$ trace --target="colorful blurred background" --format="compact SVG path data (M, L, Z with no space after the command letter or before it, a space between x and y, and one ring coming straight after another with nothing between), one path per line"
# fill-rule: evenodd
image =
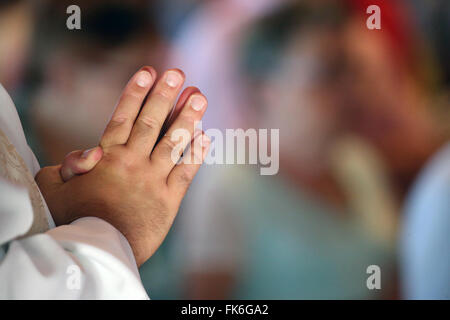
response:
M59 163L69 151L96 146L123 87L131 75L143 65L153 65L160 73L166 68L178 67L186 73L186 86L195 85L208 97L209 105L202 128L280 128L280 172L273 176L261 176L257 167L249 165L211 165L203 167L186 197L174 226L162 247L139 271L151 299L210 298L253 299L371 299L450 298L450 148L445 146L450 136L450 2L446 0L165 0L130 1L0 0L0 82L12 96L21 117L29 144L38 156L41 166ZM81 30L68 30L66 8L74 3L81 8ZM381 8L381 30L368 30L366 8L373 3ZM369 290L367 286L367 266L378 265L381 271L381 289Z

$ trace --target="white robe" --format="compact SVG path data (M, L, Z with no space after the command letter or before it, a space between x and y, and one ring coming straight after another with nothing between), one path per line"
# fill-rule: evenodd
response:
M130 246L125 237L109 223L94 217L81 218L68 225L55 227L52 217L35 183L33 178L40 168L35 156L27 144L20 121L13 103L4 89L0 84L0 299L149 299L141 282L135 260Z

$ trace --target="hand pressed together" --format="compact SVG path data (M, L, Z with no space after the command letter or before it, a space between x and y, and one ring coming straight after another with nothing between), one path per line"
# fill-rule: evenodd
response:
M135 74L124 89L113 115L102 136L99 146L84 153L80 151L69 154L63 165L43 168L35 177L57 225L66 224L78 218L88 216L96 216L109 222L124 234L132 247L138 266L146 261L158 248L169 231L187 189L198 170L207 152L210 140L203 132L194 130L194 123L202 118L207 106L207 101L197 88L189 87L181 95L170 118L169 115L184 82L184 75L179 69L167 70L157 82L156 71L150 67L144 67ZM197 148L187 148L196 161L176 163L182 152L174 151L181 145L181 151L187 147L189 142L201 146L200 155ZM173 141L173 134L178 128L190 133L191 141ZM163 126L165 134L160 137Z

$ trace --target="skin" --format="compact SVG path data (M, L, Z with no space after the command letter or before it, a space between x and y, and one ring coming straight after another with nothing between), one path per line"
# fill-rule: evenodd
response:
M36 180L58 226L82 217L93 216L106 220L122 232L129 242L139 266L152 256L166 236L178 211L181 202L188 188L206 155L210 142L209 138L202 132L194 132L194 122L201 120L207 107L207 99L195 88L187 88L181 95L170 117L170 113L183 84L185 76L180 70L174 69L166 71L157 82L156 71L151 67L144 67L133 76L125 88L111 119L106 128L98 146L86 152L76 151L68 155L62 165L43 168L36 176ZM190 151L194 159L193 163L173 163L173 151L180 142L171 140L172 133L178 129L187 130L193 138L191 142L202 146L201 154ZM168 132L164 135L159 134L166 127ZM197 110L192 107L201 104L202 108ZM139 79L143 74L146 80Z

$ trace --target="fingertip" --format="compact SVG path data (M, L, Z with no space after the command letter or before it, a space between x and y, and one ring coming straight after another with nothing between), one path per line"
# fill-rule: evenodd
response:
M101 159L103 154L103 149L99 146L89 149L86 150L82 153L81 158L84 159L90 160L97 161Z
M178 68L172 68L167 71L171 71L179 73L184 80L186 78L186 76L183 70L182 70Z
M95 148L89 148L91 149L86 149L86 150L82 152L81 157L83 159L87 159L91 153Z
M176 88L180 87L185 80L185 74L179 69L170 69L165 72L164 79L164 81L166 85L172 88Z
M150 73L153 79L156 79L157 77L157 72L154 67L150 66L145 66L140 69L140 70L144 70Z
M97 152L96 150L94 159L95 161L99 161L103 156L104 152L103 154L103 149L99 146L95 148L97 148Z
M193 86L191 86L184 89L179 98L175 107L175 109L177 112L181 110L182 108L186 103L190 96L196 93L200 93L200 91L197 87Z
M142 88L146 88L150 86L153 80L151 73L147 71L143 70L137 73L136 78L135 80L137 85Z
M201 92L199 88L195 86L188 86L190 87L185 87L187 88L183 91L190 92L188 93L192 94L196 92Z
M197 112L206 109L207 105L207 100L205 96L199 92L197 94L197 92L193 94L192 94L189 99L191 107Z
M143 66L135 73L134 78L134 82L138 87L145 88L152 86L155 81L157 77L157 73L155 69L153 67L149 66Z

